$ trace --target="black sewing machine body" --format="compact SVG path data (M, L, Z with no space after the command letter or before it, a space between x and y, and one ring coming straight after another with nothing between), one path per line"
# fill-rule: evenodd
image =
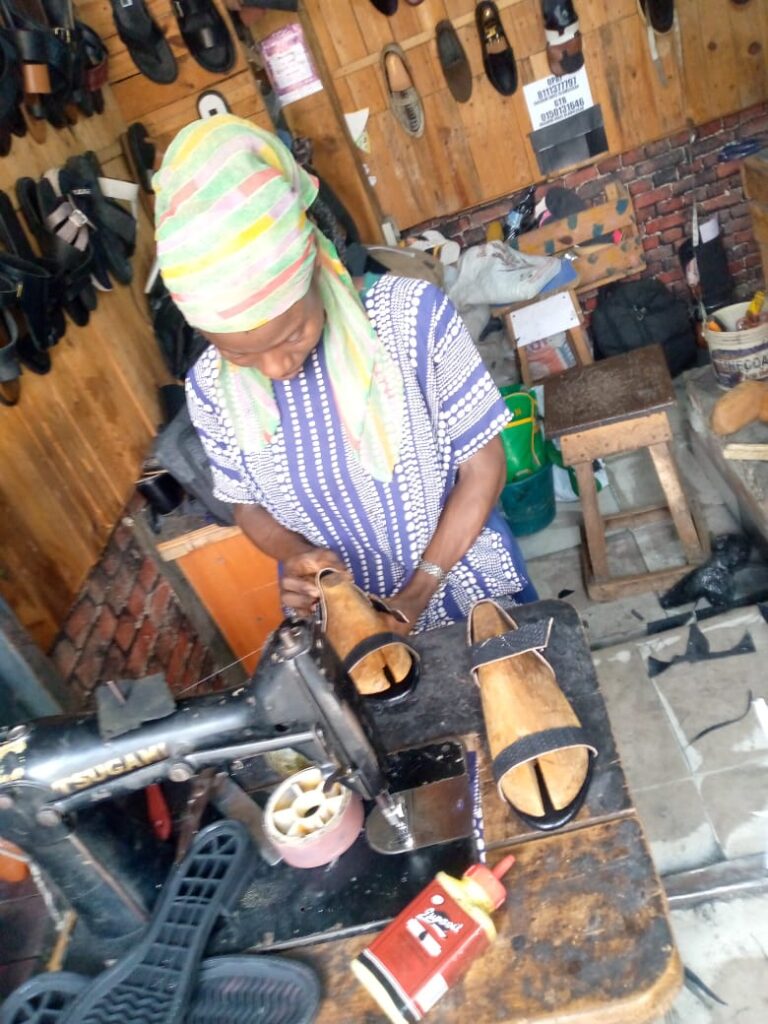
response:
M39 864L74 907L92 935L105 941L132 938L144 927L159 884L170 862L170 851L156 842L147 843L129 823L115 822L112 802L160 781L188 782L207 769L225 773L236 781L239 767L254 757L277 750L294 749L332 778L385 807L392 802L383 768L384 758L371 720L353 684L313 623L284 623L274 634L251 680L240 689L181 700L167 714L105 740L96 713L45 718L0 733L0 835L17 844ZM253 814L248 812L249 825L254 832ZM261 873L272 871L262 862Z

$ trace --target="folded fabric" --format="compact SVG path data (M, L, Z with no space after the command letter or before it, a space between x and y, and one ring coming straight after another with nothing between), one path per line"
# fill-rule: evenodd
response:
M542 257L526 254L510 248L504 242L487 242L469 248L462 255L458 264L458 275L449 290L449 296L458 307L487 304L500 305L529 300L535 297L560 271L560 260L555 257Z

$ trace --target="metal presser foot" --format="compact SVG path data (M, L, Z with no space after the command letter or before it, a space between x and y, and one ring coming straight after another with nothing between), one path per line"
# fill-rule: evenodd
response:
M378 852L384 854L401 854L471 836L473 829L473 798L471 780L465 765L462 773L393 792L385 791L376 798L376 805L367 817L366 834L369 845Z

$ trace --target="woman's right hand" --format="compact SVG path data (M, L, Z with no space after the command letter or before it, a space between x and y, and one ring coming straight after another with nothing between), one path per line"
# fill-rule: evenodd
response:
M320 596L316 581L316 575L321 569L329 568L347 572L346 567L338 555L329 549L319 548L310 548L287 558L282 562L281 597L283 605L303 615L311 614Z

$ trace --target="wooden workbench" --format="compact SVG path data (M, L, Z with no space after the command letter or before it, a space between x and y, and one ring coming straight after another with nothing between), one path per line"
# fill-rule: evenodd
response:
M486 839L491 863L511 850L518 859L506 879L510 899L496 914L499 940L431 1012L428 1019L438 1024L565 1024L645 1024L663 1014L679 988L682 970L669 928L665 898L627 788L589 652L576 610L562 601L543 601L513 611L518 622L553 616L554 622L548 654L562 687L599 750L589 794L576 820L552 836L530 831L500 802L490 777L478 691L471 681L464 626L449 626L415 638L423 657L423 674L412 700L394 708L378 709L375 718L389 750L444 736L459 735L478 752ZM324 996L317 1024L361 1023L382 1024L387 1020L349 971L349 961L370 941L370 935L317 943L290 954L311 964L321 976Z

